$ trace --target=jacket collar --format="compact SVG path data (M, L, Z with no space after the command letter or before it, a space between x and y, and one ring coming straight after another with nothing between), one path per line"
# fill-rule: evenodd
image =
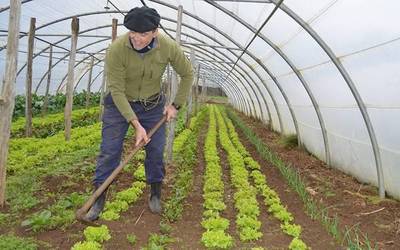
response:
M136 51L134 52L138 53L137 51L133 49L131 44L129 40L129 32L127 32L123 37L124 42L125 46L126 46L133 51ZM150 53L155 50L160 48L160 41L159 43L160 39L159 38L160 34L158 34L155 38L154 45L153 45L154 47L149 51L145 53Z

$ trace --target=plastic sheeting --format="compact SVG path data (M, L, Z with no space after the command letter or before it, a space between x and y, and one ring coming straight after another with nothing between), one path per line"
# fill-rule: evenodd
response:
M400 3L394 0L378 1L352 0L285 0L266 25L261 28L263 22L275 7L273 3L185 0L166 0L162 1L144 1L148 6L156 8L162 16L162 25L171 36L175 37L177 6L182 4L184 9L182 35L184 49L188 55L191 49L195 50L197 62L202 66L200 85L204 82L213 86L219 85L226 93L233 106L270 124L273 129L284 134L297 134L301 142L309 152L337 168L356 177L361 181L378 186L377 167L382 167L384 187L388 194L400 198L400 78L400 31L398 27ZM112 17L118 19L118 36L128 31L121 25L124 16L109 4L110 10L105 11L106 0L79 1L75 0L63 1L35 0L22 4L21 32L28 32L30 17L37 17L37 37L46 41L35 40L35 54L44 51L34 59L34 90L46 74L48 62L48 43L56 44L54 51L51 92L55 92L66 76L70 41L70 17L79 14L81 35L78 39L76 82L82 77L76 91L85 90L88 76L78 72L87 72L90 53L96 56L93 76L100 75L91 86L96 90L100 88L104 54L105 50L110 42ZM20 39L19 65L20 73L17 78L16 93L24 94L26 53L27 36ZM5 45L8 26L8 10L0 13L0 46ZM141 5L140 1L111 0L120 10L125 11ZM339 61L349 78L345 79L329 56L327 50ZM0 52L0 75L4 74L6 49ZM260 28L260 32L232 69L239 55ZM315 32L317 38L308 33L298 22L302 21ZM372 147L371 136L376 139L378 146L375 155ZM359 104L365 105L367 117L362 116ZM9 6L9 1L0 0L0 7ZM45 84L41 83L37 93L44 93ZM288 10L294 12L298 20L288 15ZM368 131L365 121L370 121L372 130ZM349 88L353 83L357 94ZM325 48L318 43L318 38L325 44ZM358 94L360 98L359 102L354 98Z

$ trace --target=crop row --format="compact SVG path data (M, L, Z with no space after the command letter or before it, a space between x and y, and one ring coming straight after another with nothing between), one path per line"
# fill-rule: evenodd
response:
M229 226L229 221L225 218L221 217L221 213L227 208L224 202L224 184L222 180L222 171L218 154L216 154L217 150L217 136L215 112L215 106L209 106L209 125L204 147L204 155L206 164L204 178L203 195L204 201L203 206L204 208L202 225L206 230L202 236L202 243L209 248L217 248L226 249L233 246L233 239L226 231Z
M60 131L64 130L64 113L55 113L57 114L52 114L42 117L34 117L32 120L32 137L39 138L43 138L54 135ZM99 107L94 107L89 109L84 109L74 110L71 117L72 123L72 128L85 126L93 124L98 122L100 111ZM11 131L11 138L19 138L25 136L25 119L26 118L22 117L12 122Z
M263 236L260 231L261 223L258 219L260 212L256 196L256 190L248 181L249 174L245 166L245 164L241 154L236 149L229 137L226 125L219 109L216 109L219 129L219 136L221 145L227 153L230 169L232 183L235 188L234 201L237 212L236 219L236 224L241 241L251 241L259 239Z
M233 144L241 153L245 163L246 167L251 171L250 175L253 179L256 187L259 193L264 197L264 201L270 213L281 222L281 228L283 232L290 236L294 237L292 241L289 246L289 249L297 249L295 250L307 249L306 245L300 238L301 233L302 229L301 226L293 223L294 218L292 214L283 206L277 193L272 189L267 184L265 175L260 171L261 167L250 155L246 149L240 141L238 134L236 132L231 120L228 118L224 109L221 109L223 118L224 118L228 128L229 134Z

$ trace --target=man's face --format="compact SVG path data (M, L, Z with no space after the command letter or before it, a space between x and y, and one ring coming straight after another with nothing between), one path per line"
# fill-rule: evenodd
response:
M152 39L156 37L158 33L158 29L155 30L142 33L131 31L129 33L129 37L134 48L137 50L143 49L145 47L150 43Z

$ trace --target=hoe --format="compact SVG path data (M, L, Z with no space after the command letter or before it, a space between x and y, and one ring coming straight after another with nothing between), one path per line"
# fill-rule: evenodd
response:
M128 155L117 167L105 181L89 198L81 208L76 211L76 219L84 224L94 226L99 226L99 224L89 220L85 219L85 215L92 206L99 196L103 193L119 174L123 168L132 158L145 144L142 140ZM148 137L151 138L153 134L157 131L166 120L166 115L148 132Z

